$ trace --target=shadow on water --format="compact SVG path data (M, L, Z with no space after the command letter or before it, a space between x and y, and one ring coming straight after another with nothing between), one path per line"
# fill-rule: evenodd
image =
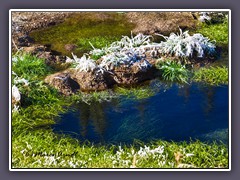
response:
M192 84L182 86L174 85L170 88L166 89L160 87L159 91L154 94L150 97L140 99L132 98L125 96L121 96L109 102L95 102L90 105L83 103L77 104L70 108L68 112L62 115L57 124L53 125L53 128L56 133L65 133L81 140L87 140L96 143L109 143L114 144L123 143L127 144L131 143L136 139L146 142L159 139L166 140L180 141L193 139L199 139L203 141L222 141L228 144L228 86L219 86L219 87Z

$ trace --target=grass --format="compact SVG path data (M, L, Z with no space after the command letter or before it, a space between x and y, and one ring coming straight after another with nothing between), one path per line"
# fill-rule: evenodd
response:
M12 64L12 71L13 71L19 76L23 78L25 78L29 80L34 80L42 78L53 71L51 69L50 67L46 65L43 59L35 58L37 57L27 54L21 54L23 55L18 55L14 56L15 61Z
M161 70L162 74L162 78L167 81L173 82L186 83L187 83L189 73L185 66L178 62L174 61L166 60L167 61L157 63L156 67Z
M80 51L84 52L88 52L94 49L92 48L100 49L104 47L108 46L112 43L118 40L119 40L120 37L112 36L92 36L94 37L89 37L79 38L77 44L79 48L77 49ZM92 58L96 60L100 58L103 54L101 56L91 55L91 59ZM91 45L92 43L92 47Z
M205 36L209 38L210 40L214 40L216 41L216 45L221 47L228 48L228 36L229 32L228 27L228 21L226 18L225 21L223 23L209 24L204 23L193 33L200 33Z
M12 167L15 168L135 168L178 168L182 167L197 168L228 168L228 150L226 146L222 144L205 144L198 141L176 143L164 141L157 141L147 144L140 142L136 142L132 146L102 145L96 145L85 142L79 142L78 140L66 137L56 135L50 130L37 129L37 130L28 131L13 137L12 142Z
M82 142L64 135L60 135L53 132L50 126L55 123L55 118L59 116L59 113L64 112L71 103L77 101L84 101L82 98L87 102L94 102L102 99L104 100L109 98L109 94L105 92L99 93L96 92L89 95L80 94L69 98L65 98L59 95L55 90L44 84L42 78L52 71L44 65L43 60L27 55L19 58L21 59L13 64L13 69L19 77L23 77L29 80L29 86L20 88L23 96L25 100L18 112L12 112L12 167L15 168L228 168L228 147L221 143L216 143L206 144L199 141L183 142L169 142L161 140L157 140L149 143L145 143L136 141L130 146L123 145L114 145L92 144L88 142ZM130 94L139 99L148 97L152 92L144 89L130 90L118 89L123 94Z
M218 67L202 68L194 72L193 79L193 81L199 82L203 82L211 85L215 85L228 84L228 68L224 66L222 67Z

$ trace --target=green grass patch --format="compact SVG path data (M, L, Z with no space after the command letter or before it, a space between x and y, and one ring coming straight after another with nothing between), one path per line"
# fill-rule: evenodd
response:
M228 168L228 148L222 144L205 144L198 141L176 143L164 141L157 141L147 144L138 142L130 146L102 145L96 145L85 142L79 142L78 140L67 137L59 136L55 134L50 130L33 130L13 137L12 142L13 147L12 152L12 167L15 168L179 168ZM177 159L176 154L180 155L180 159Z
M156 66L160 71L161 69L161 75L164 80L172 82L187 83L189 73L187 69L186 70L185 65L183 65L179 62L168 60L165 61L156 63L158 64Z
M112 43L116 41L120 40L121 37L117 36L95 36L91 37L88 37L78 38L78 40L77 44L79 48L77 48L79 51L86 52L93 50L93 47L97 49L101 49L101 48L109 46ZM98 59L98 57L90 56L94 59ZM92 47L91 45L92 43Z
M228 36L229 32L228 27L228 21L226 18L225 21L222 23L214 24L210 24L202 23L202 25L193 33L200 33L204 36L209 38L210 40L214 40L216 41L216 45L222 47L227 48L228 46Z
M194 72L193 79L193 81L206 83L211 85L215 85L228 84L228 68L224 66L222 67L218 67L202 68Z
M15 60L12 64L12 71L14 71L19 77L24 78L28 80L34 80L43 78L45 76L51 72L52 72L51 68L45 64L44 60L28 54L24 54L22 55L16 55L13 57Z

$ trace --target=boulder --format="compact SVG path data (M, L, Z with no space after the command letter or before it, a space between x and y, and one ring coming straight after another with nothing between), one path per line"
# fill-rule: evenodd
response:
M69 95L73 94L79 90L80 89L80 85L74 80L71 77L69 72L65 71L64 72L60 72L50 75L45 78L45 82L57 89L59 92L65 95Z
M152 79L154 77L155 73L156 70L154 66L153 66L145 60L141 60L141 61L135 63L131 66L124 66L124 65L116 67L112 75L113 79L115 80L117 84L126 85L134 84L142 82L146 80ZM147 65L144 63L148 63Z
M110 73L103 71L105 72L101 72L97 69L90 72L84 72L78 71L76 70L72 75L73 79L77 81L79 84L81 88L81 91L97 91L104 90L109 88L115 83L113 79L110 74Z

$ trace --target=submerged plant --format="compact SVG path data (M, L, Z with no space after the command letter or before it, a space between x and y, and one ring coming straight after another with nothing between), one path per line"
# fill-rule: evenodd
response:
M133 99L131 98L138 100L146 99L155 95L156 94L155 90L149 87L137 87L127 88L121 87L117 87L113 90L115 90L115 92L119 94L127 97Z
M166 41L164 43L163 41L158 45L159 49L159 53L166 55L173 55L177 57L193 57L196 52L197 57L203 57L207 55L214 55L215 51L215 44L209 41L209 39L201 34L198 33L191 36L188 32L189 31L182 32L181 28L180 30L180 34L171 33L169 37L158 34L157 35L164 37Z
M188 71L185 66L178 62L172 61L164 61L166 62L161 62L157 64L157 68L161 70L162 72L162 76L164 80L174 82L174 81L182 83L187 83L188 75Z
M222 67L218 67L202 68L197 71L195 71L193 78L194 81L199 82L203 82L212 85L228 84L228 68L224 66Z

